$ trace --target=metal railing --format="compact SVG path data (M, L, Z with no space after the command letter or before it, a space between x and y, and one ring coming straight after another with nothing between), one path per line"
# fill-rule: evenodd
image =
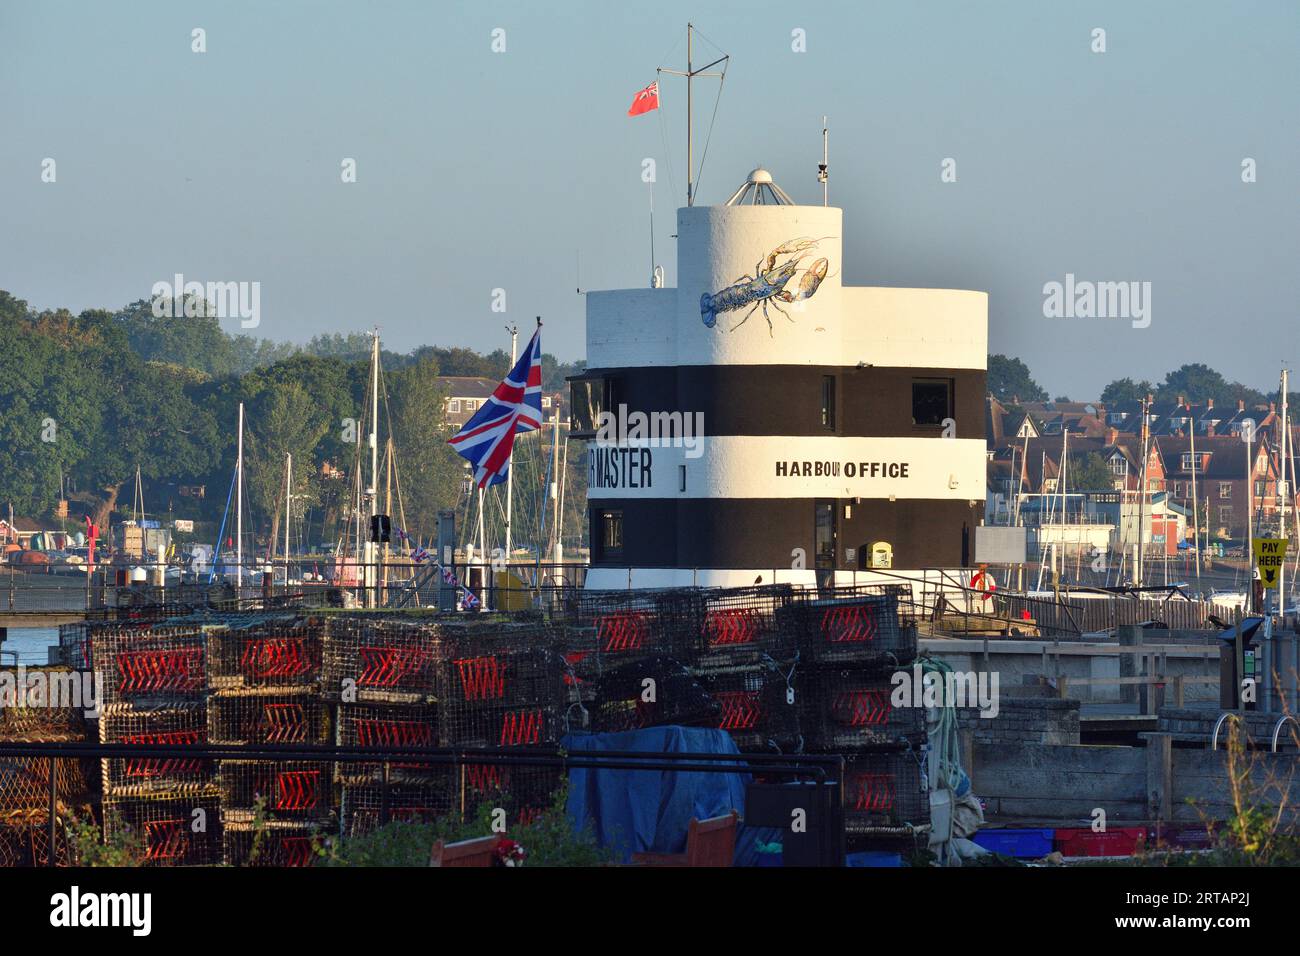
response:
M223 565L220 576L208 570L193 572L173 568L163 571L143 564L145 581L129 581L130 567L112 566L87 570L55 572L41 565L34 569L10 565L0 568L0 615L40 617L165 605L260 607L298 603L308 606L442 607L449 610L464 604L465 589L487 607L518 609L521 602L530 606L545 605L585 585L586 565L527 562L508 564L456 563L448 566L460 588L445 585L437 564L394 561L369 565L347 560L337 565L318 559L279 560L273 563L246 561L240 576L234 567Z
M366 565L348 559L333 565L326 559L294 559L271 562L245 561L242 587L233 568L224 565L220 577L209 571L163 574L139 584L124 580L128 569L113 566L75 574L34 573L9 565L0 574L0 616L108 612L158 606L204 606L242 609L297 605L321 606L464 609L474 605L498 611L553 607L586 586L588 565L528 562L483 564L457 562L447 566L457 584L448 587L437 564L405 560ZM1202 629L1216 607L1206 602L1173 598L1172 593L1156 598L1111 594L1083 598L1064 588L1054 598L971 586L972 569L930 568L904 574L883 570L834 572L835 590L888 583L907 585L906 611L913 620L934 622L955 635L978 635L1001 632L1006 635L1076 640L1084 634L1157 619L1172 628ZM795 571L777 568L761 574L762 584L791 583ZM654 583L634 568L627 573L627 588L634 590ZM692 586L723 569L694 569L688 572ZM830 579L831 574L809 570L802 574ZM811 579L794 586L815 587Z

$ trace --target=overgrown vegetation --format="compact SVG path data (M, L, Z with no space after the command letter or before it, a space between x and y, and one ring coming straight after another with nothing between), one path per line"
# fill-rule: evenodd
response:
M1214 848L1209 853L1168 855L1167 862L1174 864L1233 866L1300 866L1300 838L1289 796L1293 765L1285 778L1280 778L1261 758L1261 751L1251 749L1251 741L1240 718L1234 715L1227 721L1226 764L1231 813L1216 835ZM1289 724L1293 745L1300 747L1294 724ZM1203 814L1207 828L1213 832L1213 825Z
M484 803L463 822L453 815L425 823L394 821L367 834L330 842L321 861L324 866L346 866L422 867L428 865L431 851L438 839L449 843L497 834L496 822L499 816L491 803ZM520 844L527 854L525 866L578 867L599 865L613 861L613 854L598 845L589 827L575 831L566 813L567 791L567 785L557 791L550 805L528 823L510 826L500 834Z
M146 858L146 847L140 836L115 818L109 834L105 836L104 830L92 819L85 819L72 816L64 819L71 855L75 865L87 867L133 867L143 865Z

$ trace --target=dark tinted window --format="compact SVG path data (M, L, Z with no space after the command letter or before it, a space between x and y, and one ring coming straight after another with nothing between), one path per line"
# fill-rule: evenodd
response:
M599 426L599 415L605 406L605 380L601 378L586 378L570 380L570 427L573 434L593 434Z
M946 418L952 418L952 381L947 379L916 379L912 385L912 422L914 426L941 426Z
M621 511L603 510L598 512L599 524L599 538L602 556L607 558L621 555L623 548L623 516Z
M826 429L834 431L836 424L836 380L834 376L824 376L822 382L822 403L821 422Z
M834 568L836 563L836 528L835 501L817 500L815 504L815 563L817 568Z

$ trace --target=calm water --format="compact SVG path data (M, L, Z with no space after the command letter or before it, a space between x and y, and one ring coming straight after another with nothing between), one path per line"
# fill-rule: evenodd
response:
M19 662L30 665L35 664L43 665L47 663L47 648L58 643L58 628L10 628L4 641L0 646L0 662L7 665L13 662L12 652L17 652Z

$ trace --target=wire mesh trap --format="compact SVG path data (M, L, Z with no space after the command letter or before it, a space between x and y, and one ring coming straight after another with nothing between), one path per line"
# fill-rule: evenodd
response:
M179 746L205 744L208 739L208 719L205 702L188 702L178 705L147 708L119 704L107 709L99 721L100 742L117 744ZM183 755L162 757L109 757L102 760L102 777L105 793L112 796L139 795L152 793L178 796L211 788L215 782L214 761Z
M925 738L925 708L918 706L895 707L892 702L893 676L888 672L826 666L801 669L796 682L801 724L808 749L837 752L897 743L923 744Z
M435 748L439 746L438 708L434 705L345 705L338 707L338 741L341 746L351 749L402 749ZM388 761L389 781L425 780L445 776L448 772L447 766L410 760ZM340 762L337 766L338 779L345 783L361 784L381 779L385 765L379 762Z
M206 663L206 637L200 626L165 626L141 628L119 626L92 631L92 655L96 671L103 676L103 702L107 705L123 702L146 706L201 699L207 694Z
M918 827L929 823L929 802L921 766L921 753L913 750L847 755L843 783L843 804L847 831L862 832L878 828Z
M219 763L219 784L223 819L228 827L240 824L251 824L260 819L303 821L322 821L329 818L335 806L332 762L323 761L283 761L223 760Z
M227 866L247 866L296 868L312 866L322 853L331 831L325 827L292 823L269 822L258 830L226 827L223 833L221 856Z
M610 669L595 679L595 693L590 709L590 729L595 732L617 732L673 724L701 726L716 726L719 710L718 703L686 667L677 660L665 657L650 657Z
M164 866L214 865L221 860L221 815L218 797L214 794L191 798L178 798L170 796L110 797L104 800L104 831L106 840L110 841L122 835L130 835L140 843L144 864Z
M325 625L322 618L290 615L269 615L240 627L213 629L208 636L209 686L216 691L233 688L315 686L321 681Z
M326 699L337 702L410 703L433 702L437 696L438 665L444 658L443 644L436 626L389 618L337 616L329 619L326 626L323 693Z

